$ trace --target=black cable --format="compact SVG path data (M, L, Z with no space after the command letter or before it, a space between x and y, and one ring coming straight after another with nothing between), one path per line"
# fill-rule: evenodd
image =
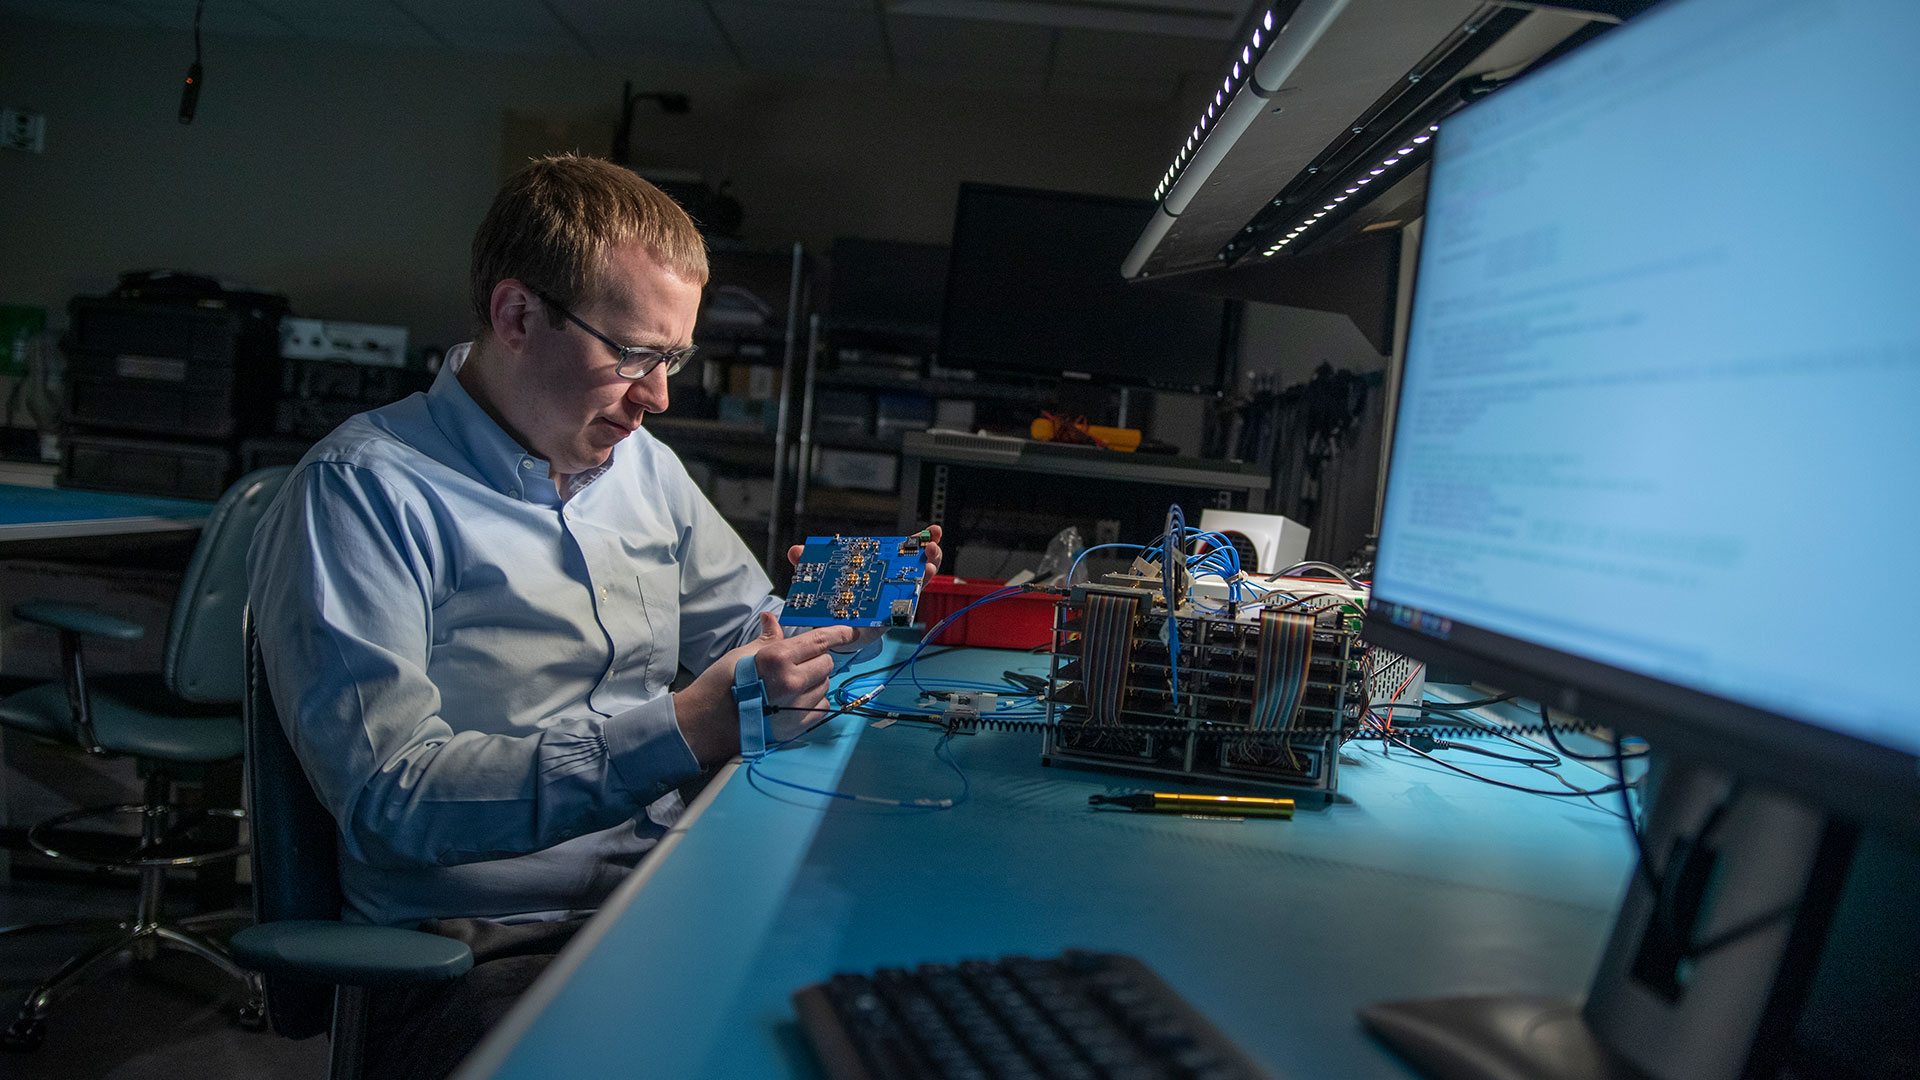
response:
M1575 786L1564 777L1551 769L1535 764L1529 763L1528 766L1556 780L1564 787L1573 790ZM1615 811L1608 809L1600 803L1596 797L1589 796L1584 800L1596 809L1608 815L1624 820L1621 814Z
M1451 702L1423 701L1418 704L1423 711L1460 711L1477 709L1512 700L1515 695L1508 693L1465 702Z
M1687 958L1696 959L1733 943L1773 924L1797 914L1798 902L1789 902L1776 908L1746 920L1718 934L1704 942L1690 943L1684 952Z
M206 0L197 0L194 18L194 33L195 55L184 82L179 108L178 119L181 124L191 124L197 109L197 102L203 78L201 36L201 22Z
M1297 571L1305 569L1318 569L1333 574L1348 586L1357 590L1364 588L1353 576L1343 569L1326 562L1315 560L1309 560L1296 563L1272 575L1268 579L1291 576Z
M1561 759L1535 744L1521 740L1494 725L1463 714L1453 718L1485 731L1524 749L1547 755L1549 759L1545 764L1556 767L1562 763Z
M1582 761L1614 761L1644 757L1650 752L1645 750L1630 754L1619 753L1619 738L1614 739L1616 753L1596 755L1586 755L1571 750L1564 746L1553 732L1553 725L1547 704L1541 703L1538 707L1544 732L1560 753L1567 757Z
M1563 764L1559 757L1550 754L1544 759L1518 757L1464 743L1437 740L1434 745L1438 749L1453 749L1477 754L1483 756L1513 763L1543 768L1549 768Z
M1528 787L1488 777L1448 762L1416 747L1404 739L1388 736L1385 741L1396 744L1444 767L1472 778L1492 785L1533 794L1557 797L1588 797L1624 789L1628 785L1616 783L1589 790L1576 789L1561 791Z

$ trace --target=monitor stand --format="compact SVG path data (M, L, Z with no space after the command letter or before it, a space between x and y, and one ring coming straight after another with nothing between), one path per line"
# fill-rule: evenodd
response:
M1873 834L1874 855L1854 860L1863 833L1781 794L1745 785L1706 765L1667 760L1648 803L1646 851L1659 873L1638 866L1586 1002L1519 995L1379 1003L1360 1010L1361 1023L1430 1080L1741 1080L1777 1076L1791 1057L1795 1076L1886 1075L1912 1060L1916 1038L1900 1020L1920 997L1909 977L1920 962L1920 932L1907 926L1920 902L1920 858L1909 839L1888 844ZM1838 1055L1861 1059L1830 1073L1817 1065ZM1809 1040L1846 1050L1812 1050L1817 1067L1803 1068Z

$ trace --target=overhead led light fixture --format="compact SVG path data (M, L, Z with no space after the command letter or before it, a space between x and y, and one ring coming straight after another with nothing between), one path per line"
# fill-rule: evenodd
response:
M1265 103L1281 86L1350 0L1301 0L1276 34L1274 10L1268 9L1261 16L1195 130L1193 150L1183 149L1174 160L1171 177L1164 177L1155 188L1153 197L1169 214L1164 227L1171 228L1171 218L1181 212L1230 147L1261 112ZM1138 267L1122 268L1127 277L1137 273Z
M1415 128L1425 127L1418 136L1404 141L1408 144L1391 151L1390 155L1365 169L1365 175L1356 176L1340 195L1332 197L1330 202L1302 219L1288 232L1272 243L1261 252L1262 257L1269 258L1276 256L1320 226L1333 224L1326 220L1333 211L1363 186L1389 173L1404 174L1425 160L1428 144L1439 127L1437 123L1428 123L1423 118Z

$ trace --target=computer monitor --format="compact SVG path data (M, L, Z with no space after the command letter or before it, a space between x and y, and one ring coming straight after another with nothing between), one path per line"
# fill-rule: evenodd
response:
M1667 759L1648 810L1647 850L1586 1005L1576 1013L1593 1070L1625 1061L1651 1077L1696 1080L1764 1074L1804 1049L1822 968L1870 861L1882 904L1913 911L1912 837L1920 830L1920 701L1906 676L1920 650L1920 406L1920 206L1909 192L1920 163L1910 112L1920 93L1920 5L1908 0L1670 0L1446 120L1437 135L1367 627L1370 641L1450 665L1579 717L1645 735ZM1368 1023L1440 1076L1490 1075L1433 1063L1484 1051L1525 1009L1495 1019L1457 1002L1368 1015ZM1914 933L1858 976L1914 970ZM1857 1018L1846 1040L1875 1040L1872 1015ZM1530 1075L1590 1075L1563 1060ZM1414 1044L1461 1042L1431 1061Z
M1125 281L1118 269L1154 208L1150 201L964 183L957 204L939 349L942 366L1084 380L1115 387L1213 393L1224 388L1237 310L1233 301Z

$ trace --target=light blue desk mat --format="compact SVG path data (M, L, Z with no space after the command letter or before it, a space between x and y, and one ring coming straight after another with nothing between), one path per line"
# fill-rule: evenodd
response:
M954 755L972 782L971 799L951 811L920 811L846 803L752 782L738 771L636 892L623 891L508 1023L463 1069L464 1076L817 1077L794 1023L789 993L838 971L1017 953L1043 955L1078 946L1138 954L1278 1077L1410 1077L1411 1073L1359 1030L1353 1009L1372 1000L1497 991L1579 995L1589 981L1631 866L1631 843L1613 799L1546 798L1484 785L1412 756L1349 744L1339 779L1344 801L1282 821L1211 821L1088 809L1088 794L1170 787L1120 775L1040 767L1038 734L986 733L955 738ZM849 717L763 762L765 773L816 786L903 797L955 795L961 782L933 753L939 732L907 723L876 731ZM1044 673L1044 655L964 649L922 661L922 677L994 678L1003 668ZM1518 783L1552 786L1542 773L1473 756L1469 768ZM1595 787L1610 778L1571 762L1560 771L1575 783ZM902 677L882 700L911 701L911 684Z

